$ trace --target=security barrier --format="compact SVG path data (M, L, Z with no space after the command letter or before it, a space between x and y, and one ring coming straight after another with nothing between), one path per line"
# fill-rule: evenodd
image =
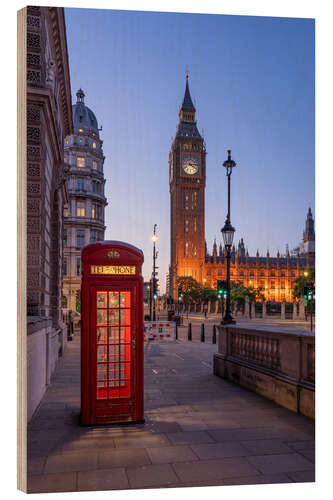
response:
M172 321L145 321L144 324L144 340L145 340L174 339L176 338L176 323Z

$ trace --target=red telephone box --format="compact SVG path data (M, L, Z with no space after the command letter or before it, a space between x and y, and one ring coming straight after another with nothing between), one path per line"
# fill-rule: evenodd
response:
M142 251L131 245L116 241L103 241L86 246L82 252L83 273L81 295L81 424L88 425L122 422L139 422L144 420L143 396L144 369L143 360L144 330L143 305L143 280L141 269L144 258Z

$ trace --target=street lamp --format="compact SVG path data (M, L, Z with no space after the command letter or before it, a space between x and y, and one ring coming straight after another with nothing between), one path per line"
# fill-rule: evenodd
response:
M152 281L152 285L153 291L152 289L153 301L153 321L156 321L156 300L157 280L156 275L158 274L156 270L157 269L156 264L157 253L156 250L156 242L158 238L156 234L156 230L157 224L154 224L153 235L152 234L153 248L153 264Z
M227 263L227 288L226 309L225 314L222 320L222 324L227 324L236 323L231 314L230 299L230 268L231 250L233 242L234 237L235 229L231 224L230 219L230 181L232 170L236 165L235 161L231 159L231 150L228 150L228 159L222 164L226 169L226 174L228 178L228 208L227 217L224 226L221 230L226 251Z

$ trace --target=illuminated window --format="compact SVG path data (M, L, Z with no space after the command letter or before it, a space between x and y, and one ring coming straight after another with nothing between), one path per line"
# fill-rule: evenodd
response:
M192 194L192 209L195 209L197 205L197 193L195 190Z
M186 242L185 245L185 257L189 256L188 255L188 242Z
M94 220L96 217L96 205L94 204L92 204L91 216Z
M64 217L68 217L68 207L66 207L68 206L64 207L63 212Z
M185 210L188 210L189 206L188 207L189 196L186 192L185 195Z
M197 220L198 219L194 218L194 232L198 231L197 230Z
M92 145L95 150L97 146L96 147L96 142L92 142L94 143Z
M77 230L76 233L76 245L77 247L81 247L84 246L85 235L84 234L84 230Z
M77 202L77 211L76 215L79 217L84 217L85 215L85 203L83 202Z
M83 132L83 129L81 128L79 128L79 132Z
M198 248L194 247L194 251L193 252L194 256L197 256L197 249Z
M77 168L84 168L85 166L85 158L83 157L77 157Z
M189 228L189 221L187 220L185 220L185 232L188 232Z
M65 144L69 144L69 140L67 138L65 141Z
M93 161L92 164L92 168L95 170L99 169L98 168L98 163L95 161Z

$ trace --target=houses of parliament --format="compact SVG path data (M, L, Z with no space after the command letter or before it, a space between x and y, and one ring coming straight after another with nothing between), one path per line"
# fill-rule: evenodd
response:
M196 122L196 111L190 93L187 74L184 98L179 113L179 121L176 135L172 143L169 159L170 213L171 246L169 276L169 293L175 300L177 296L176 277L191 276L203 286L215 289L218 280L226 280L226 256L221 244L217 247L215 240L212 253L208 253L205 238L205 196L206 174L206 152L204 140L198 130ZM315 265L315 240L314 221L310 207L306 219L302 242L290 255L289 249L284 256L278 254L273 257L267 252L266 256L260 256L258 250L256 256L249 256L242 238L232 250L230 273L231 281L239 282L246 286L260 288L266 300L277 301L285 300L289 302L293 300L292 292L294 280L304 269Z

